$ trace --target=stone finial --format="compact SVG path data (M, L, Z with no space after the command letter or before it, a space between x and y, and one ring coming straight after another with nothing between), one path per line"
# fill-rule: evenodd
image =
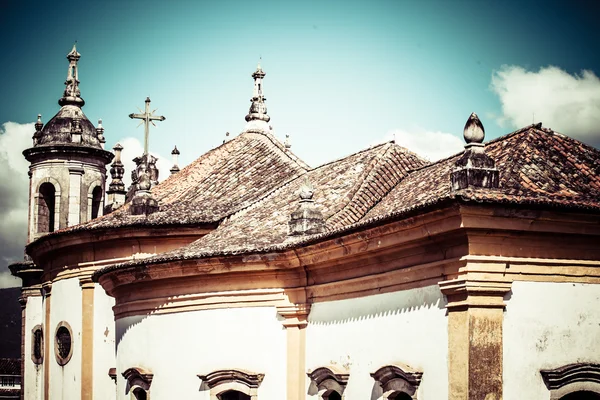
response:
M226 132L225 137L224 141L223 139L223 144L224 144L230 140L229 135L230 137L230 133L228 132Z
M43 127L43 124L41 118L41 114L38 114L36 123L35 124L36 131L41 131Z
M132 215L148 215L155 212L159 209L158 203L149 190L158 183L158 170L156 166L157 158L147 153L140 157L136 157L133 161L136 163L136 167L132 174L132 185L127 196L132 195L130 211Z
M126 192L124 183L122 179L125 172L124 166L121 160L121 153L123 148L118 142L113 148L115 156L112 165L111 163L110 174L112 179L108 187L107 194L107 199L104 214L108 214L118 208L125 203Z
M81 143L82 136L83 130L81 124L81 117L79 113L79 111L75 111L75 115L72 120L71 127L71 141L74 143Z
M171 174L174 174L180 171L180 169L178 165L178 156L180 155L180 151L178 150L176 146L175 146L171 153L172 154L173 162L173 166L170 170Z
M35 128L36 130L32 138L33 140L33 146L36 146L42 136L42 132L43 124L41 120L41 114L38 114L37 122L35 124Z
M285 149L290 149L292 147L289 139L289 134L286 134L285 136L286 138L284 144Z
M294 236L320 233L325 230L325 224L323 216L321 212L317 207L313 199L315 188L306 178L300 189L300 194L299 192L300 201L298 206L295 211L292 212L288 224L288 236Z
M254 80L254 85L253 96L250 101L252 103L248 114L246 115L245 120L248 122L257 120L267 122L267 124L270 120L270 118L267 114L266 99L263 94L263 85L262 81L266 74L262 69L259 61L256 71L251 75Z
M455 164L455 168L451 174L452 190L459 190L467 188L496 188L499 184L499 174L493 159L485 153L485 146L483 142L485 134L484 127L476 114L472 113L467 121L465 125L463 134L466 142L465 151Z
M100 143L103 150L106 141L104 135L104 129L102 125L102 119L99 119L98 121L98 125L96 129L97 137Z
M466 123L463 132L464 139L467 144L476 143L482 144L485 136L485 131L483 126L480 120L476 114L472 113Z
M81 56L76 49L76 42L67 56L69 63L67 78L65 82L66 86L62 98L60 98L58 102L60 106L70 105L74 105L82 108L85 102L80 95L78 75L78 67L77 63Z

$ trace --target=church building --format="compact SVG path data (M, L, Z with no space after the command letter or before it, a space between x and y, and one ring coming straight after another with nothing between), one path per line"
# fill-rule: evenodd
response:
M600 151L537 123L485 143L484 126L476 114L469 115L464 129L465 151L432 163L391 140L317 167L309 167L272 133L263 83L266 74L259 65L253 74L254 88L244 130L179 170L176 161L170 176L159 183L155 158L148 153L147 133L144 153L135 159L136 171L123 170L120 144L107 151L101 121L96 126L85 117L78 79L79 54L75 48L67 56L70 66L59 112L45 124L38 117L31 147L22 153L30 163L29 214L27 260L10 265L11 272L22 279L22 398L29 400L85 399L312 400L435 400L600 399ZM163 118L150 113L148 98L145 113L129 115L145 122ZM131 171L134 179L129 189L121 179Z

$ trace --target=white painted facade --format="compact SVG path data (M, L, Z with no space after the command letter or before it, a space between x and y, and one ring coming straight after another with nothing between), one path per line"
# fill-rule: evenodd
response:
M447 355L448 349L447 322L444 298L437 285L427 287L352 299L313 304L309 318L306 335L306 369L311 370L325 366L333 365L347 369L350 375L344 395L346 399L370 399L375 383L370 374L384 366L400 362L423 372L423 377L417 393L418 399L441 399L448 398L448 384ZM307 396L307 399L316 399L316 396Z
M50 300L51 304L50 321L50 326L45 328L45 335L50 334L49 359L43 361L49 363L50 371L49 370L50 381L49 390L50 398L67 400L80 398L81 392L81 357L82 303L81 290L78 277L53 282ZM71 326L72 344L72 357L63 367L56 362L55 353L55 335L57 326L61 321L65 321Z
M37 399L41 398L43 386L43 369L44 363L36 364L32 361L32 354L33 330L36 325L43 325L44 314L43 309L43 302L41 296L28 296L25 310L24 345L24 368L25 368L23 380L24 390L24 399Z
M266 375L258 390L258 399L286 399L286 331L277 317L275 307L239 308L194 311L182 313L123 318L116 321L117 335L117 399L130 399L126 394L126 381L121 374L130 367L141 367L150 371L154 374L148 397L154 399L193 399L210 400L209 390L200 390L201 380L196 376L222 369L241 369Z
M108 373L109 369L116 367L115 346L115 325L114 316L112 309L115 303L114 298L108 296L99 284L95 284L94 291L94 306L93 339L93 368L94 372L93 379L93 399L114 399L116 389L114 381L109 377Z
M504 400L535 399L550 399L550 394L543 381L539 370L557 368L571 363L584 362L600 363L600 285L571 283L513 282L512 293L506 303L503 327L503 349L504 367L503 371Z

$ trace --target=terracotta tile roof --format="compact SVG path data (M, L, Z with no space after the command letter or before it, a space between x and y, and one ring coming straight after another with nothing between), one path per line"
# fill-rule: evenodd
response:
M315 187L314 201L325 217L327 230L335 230L358 221L393 187L413 169L424 166L427 162L409 151L392 143L385 143L316 168L282 186L268 196L224 221L217 229L188 246L144 260L144 263L175 259L183 259L214 254L232 254L259 250L277 244L287 246L305 239L305 237L288 237L288 222L291 212L297 207L299 199L298 191L305 178Z
M571 138L542 127L538 124L527 127L490 142L486 146L486 153L496 161L496 166L499 171L500 180L498 189L466 189L453 193L450 186L450 174L459 155L437 162L414 172L391 191L389 195L367 214L364 220L376 217L382 217L406 209L425 206L450 198L458 198L465 200L519 204L542 204L555 206L600 209L600 151Z
M217 222L230 215L248 206L281 185L303 174L309 167L290 152L275 138L268 133L244 132L230 141L206 153L176 174L171 176L152 189L152 193L159 202L160 210L148 216L142 215L129 215L129 203L110 214L76 226L62 229L45 236L57 235L65 232L126 226L163 225L180 225Z
M298 201L298 189L303 178L298 178L282 186L267 197L227 219L214 231L185 247L147 259L111 267L98 271L97 276L110 270L140 264L158 263L178 259L187 259L257 252L277 251L317 241L353 230L390 220L449 201L469 201L547 206L552 207L585 209L600 213L600 151L563 135L542 127L538 124L529 126L487 143L485 152L495 159L500 175L499 189L466 189L455 192L451 190L450 174L460 154L429 164L399 146L385 144L325 165L308 172L306 176L315 188L315 200L326 219L327 232L309 236L287 237L287 222Z

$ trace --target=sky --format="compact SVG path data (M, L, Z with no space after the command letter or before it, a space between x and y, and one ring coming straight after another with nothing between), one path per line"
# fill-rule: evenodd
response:
M165 119L150 130L150 151L158 156L163 180L172 166L170 152L176 144L180 152L180 167L222 143L227 131L234 137L243 130L253 88L252 74L259 60L266 74L263 84L273 131L282 141L289 134L293 152L313 167L393 138L397 143L433 160L459 152L463 147L462 130L470 112L477 112L486 129L486 141L535 122L600 148L600 24L596 23L600 8L598 1L509 1L496 2L447 0L341 1L127 1L35 2L23 0L1 0L0 5L0 88L0 287L19 285L19 280L10 278L6 267L10 260L22 259L26 233L28 191L27 164L20 152L30 146L37 113L45 123L58 111L69 62L65 58L76 40L80 54L79 73L81 94L86 102L83 111L94 124L102 117L108 149L121 142L128 177L132 158L142 153L143 128L127 116L143 108L146 96Z

